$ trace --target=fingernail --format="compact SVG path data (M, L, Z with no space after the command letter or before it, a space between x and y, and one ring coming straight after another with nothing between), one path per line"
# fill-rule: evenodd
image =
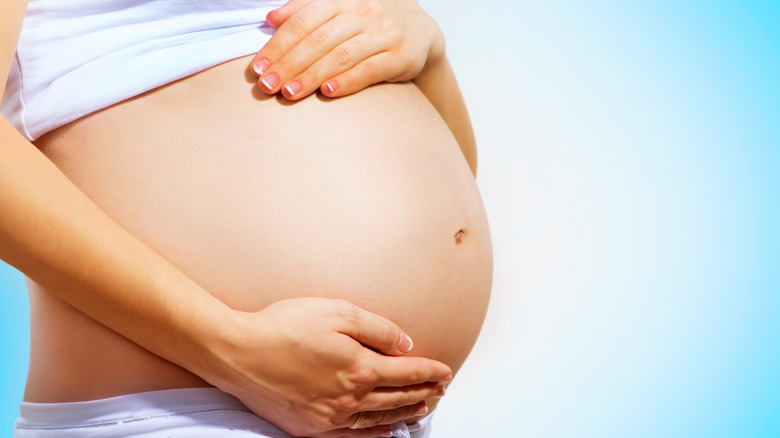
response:
M330 94L333 94L338 88L338 83L335 81L328 81L330 82L326 82L325 86L328 90Z
M393 436L393 432L392 427L382 427L384 428L380 429L380 435L378 436L385 437L391 437Z
M293 97L297 95L302 89L302 85L299 81L294 81L284 87L289 97Z
M254 64L253 69L255 73L259 76L262 76L264 72L270 65L269 61L265 59L261 59L261 60Z
M414 416L422 416L427 414L428 412L428 408L426 404L423 404L417 408L414 413Z
M401 351L405 353L410 352L413 347L413 342L409 336L404 333L401 333L401 337L398 346Z
M277 74L273 73L262 79L261 78L261 82L265 88L269 91L274 91L274 90L279 83L279 78Z

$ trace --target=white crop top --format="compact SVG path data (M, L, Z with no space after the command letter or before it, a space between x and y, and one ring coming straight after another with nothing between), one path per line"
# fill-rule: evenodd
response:
M46 132L91 113L154 88L206 69L226 61L257 52L269 39L273 31L264 20L267 13L285 4L286 0L30 0L0 110L5 118L30 140L34 140Z

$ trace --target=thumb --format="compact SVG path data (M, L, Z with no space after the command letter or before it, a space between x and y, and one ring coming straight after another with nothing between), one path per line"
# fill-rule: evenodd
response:
M388 319L360 308L353 305L353 313L352 317L346 319L347 323L345 328L342 333L351 337L365 346L375 350L383 354L395 356L405 354L412 350L413 346L413 341L400 327Z
M290 1L280 8L279 8L268 13L266 17L266 21L272 28L277 29L290 17L306 5L314 0L290 0Z

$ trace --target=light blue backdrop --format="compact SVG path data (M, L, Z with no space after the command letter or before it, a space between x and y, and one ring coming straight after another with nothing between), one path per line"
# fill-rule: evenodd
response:
M423 0L423 5L439 21L448 39L448 50L472 112L480 150L480 185L493 229L496 264L494 296L483 336L436 413L434 438L487 437L780 437L780 66L780 3L753 1L499 1ZM0 426L8 432L21 397L28 347L28 313L21 277L4 267L0 272L2 343Z

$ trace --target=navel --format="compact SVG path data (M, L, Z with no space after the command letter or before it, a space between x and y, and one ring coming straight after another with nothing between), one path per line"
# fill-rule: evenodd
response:
M464 236L465 232L466 231L462 228L456 232L454 236L455 244L457 245L461 244L463 236Z

